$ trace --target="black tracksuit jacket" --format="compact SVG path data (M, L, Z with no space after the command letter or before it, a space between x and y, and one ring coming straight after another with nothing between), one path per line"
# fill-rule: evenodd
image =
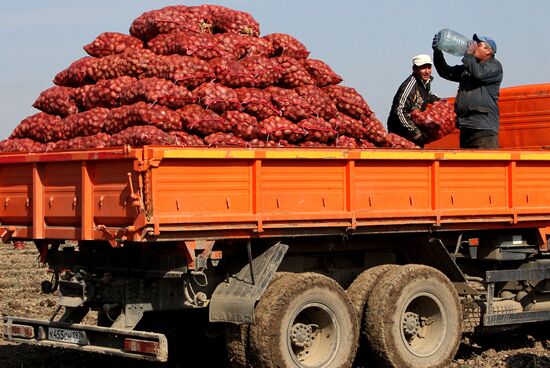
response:
M411 115L412 111L416 109L424 110L427 104L437 101L438 97L430 93L432 77L426 84L412 73L400 86L394 97L387 123L388 131L399 135L410 140L417 134L419 130L412 120Z

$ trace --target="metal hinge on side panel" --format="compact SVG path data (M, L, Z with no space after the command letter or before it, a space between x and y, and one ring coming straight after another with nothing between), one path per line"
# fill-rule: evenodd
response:
M155 168L159 167L162 160L160 159L147 159L145 160L139 160L135 161L134 166L134 170L140 172L145 172L149 170L151 168Z
M250 265L246 264L235 274L229 277L227 281L219 284L212 295L209 312L210 322L254 323L254 309L256 301L261 297L282 261L289 247L281 243L277 243L258 256L253 259Z

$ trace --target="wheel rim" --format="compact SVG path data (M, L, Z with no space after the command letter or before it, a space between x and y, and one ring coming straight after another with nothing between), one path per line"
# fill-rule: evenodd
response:
M294 362L298 367L307 368L319 368L328 366L332 362L338 351L341 332L335 313L326 305L319 303L306 303L294 313L287 328L287 348Z
M430 293L423 293L416 294L409 299L401 313L400 324L401 337L404 345L411 353L418 357L428 357L437 352L444 342L448 327L447 325L446 314L442 304L436 296Z

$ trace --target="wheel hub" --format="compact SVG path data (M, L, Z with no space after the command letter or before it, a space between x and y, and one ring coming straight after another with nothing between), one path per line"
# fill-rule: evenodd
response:
M301 323L297 323L292 326L290 336L291 342L295 347L302 348L306 348L310 346L314 337L317 326L315 325L308 325Z
M403 330L406 335L411 336L416 336L420 327L420 318L418 314L411 312L406 312L402 322Z

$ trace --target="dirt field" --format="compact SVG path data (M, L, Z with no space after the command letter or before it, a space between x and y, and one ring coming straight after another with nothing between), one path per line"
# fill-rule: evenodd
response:
M483 337L472 341L465 339L454 362L448 367L453 368L488 367L531 368L550 368L550 323L539 326L531 326L521 330ZM41 295L40 282L49 278L45 267L40 265L37 259L37 253L33 246L22 250L15 250L9 245L0 245L0 314L47 319L55 312L56 299L55 295ZM0 339L0 368L107 368L114 367L137 368L159 368L161 365L81 353L57 349L49 349L8 343ZM174 368L203 367L225 367L223 349L207 345L203 351L192 350L191 354L199 362L192 365L175 362L166 365ZM361 364L360 367L373 367L373 365Z

